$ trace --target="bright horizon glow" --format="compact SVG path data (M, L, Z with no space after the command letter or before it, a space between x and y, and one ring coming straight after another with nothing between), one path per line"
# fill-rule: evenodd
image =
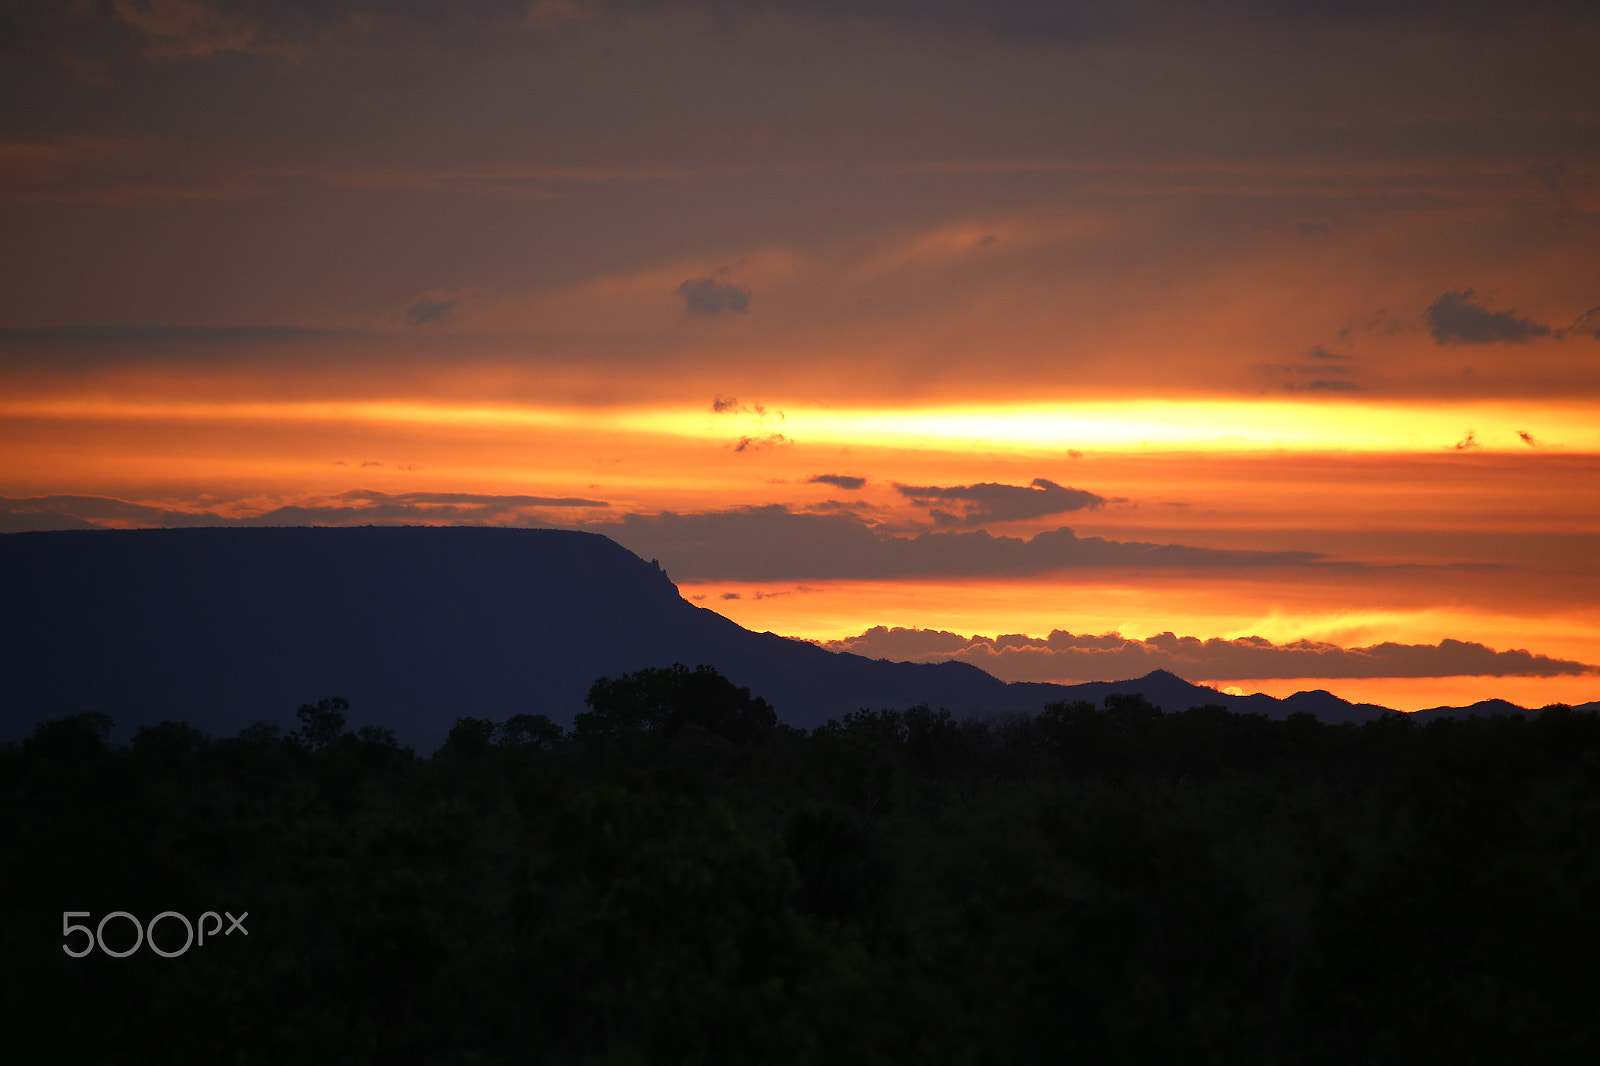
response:
M1451 451L1527 453L1535 448L1563 454L1600 453L1600 427L1589 404L1479 402L1454 404L1300 403L1278 400L1116 401L911 408L820 408L768 403L771 414L722 413L669 405L604 408L384 400L269 402L149 401L66 397L0 402L0 415L21 418L87 420L239 421L320 423L333 422L494 429L498 428L593 429L701 440L721 440L743 427L752 435L779 433L795 443L899 448L980 447L1040 452L1090 449L1103 452L1284 452L1438 453ZM1530 432L1539 443L1531 446L1521 434Z
M1452 606L1407 607L1397 604L1351 611L1323 600L1331 592L1267 586L1274 603L1264 608L1261 596L1246 590L1224 597L1202 579L1138 586L1088 575L1065 574L996 581L828 581L782 582L680 581L682 595L751 629L818 641L846 639L875 626L951 631L962 636L1020 634L1041 638L1058 629L1081 635L1118 634L1129 640L1146 640L1159 633L1228 639L1258 636L1280 645L1304 639L1355 647L1384 643L1431 644L1464 631L1496 650L1522 648L1584 662L1596 662L1594 632L1600 613L1592 609L1573 616ZM1600 695L1600 679L1589 680Z
M1575 618L1506 615L1442 608L1343 612L1308 603L1255 615L1251 596L1219 601L1205 590L1018 581L990 591L974 583L942 585L930 582L808 582L792 585L708 581L680 583L682 594L754 631L769 631L818 643L855 637L875 625L955 632L962 636L1019 634L1042 638L1055 628L1090 637L1113 632L1129 640L1144 640L1160 632L1227 639L1261 635L1279 646L1304 638L1354 648L1383 643L1433 644L1455 633L1470 632L1473 639L1501 652L1517 648L1593 663L1597 618L1593 611ZM1192 683L1247 695L1258 692L1282 698L1307 689L1323 689L1354 703L1374 703L1407 712L1438 706L1462 706L1497 697L1533 709L1556 701L1575 705L1600 700L1600 676L1582 674L1553 676L1334 677L1225 679L1186 677ZM1037 676L1008 676L1004 657L971 660L1002 680L1047 680ZM1061 684L1129 680L1122 676L1062 676L1048 679ZM946 656L928 655L920 661L942 661ZM740 593L739 599L724 600L723 593Z

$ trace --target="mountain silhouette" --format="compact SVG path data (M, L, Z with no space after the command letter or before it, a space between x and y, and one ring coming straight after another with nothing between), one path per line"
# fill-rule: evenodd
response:
M257 720L292 726L296 707L336 694L351 700L350 722L392 727L401 741L432 752L457 717L539 713L569 724L595 679L655 666L708 664L769 701L784 722L807 729L861 707L904 707L924 703L962 713L1037 712L1046 702L1136 692L1170 712L1208 703L1278 718L1303 710L1329 722L1364 721L1385 711L1318 691L1288 697L1225 695L1158 670L1136 680L1080 684L1004 683L972 665L895 663L825 650L807 642L751 631L682 598L664 571L600 535L562 530L394 526L343 528L212 528L28 532L0 535L0 579L8 593L0 634L0 741L26 736L43 720L83 711L109 713L122 735L162 720L185 721L213 735L230 735Z

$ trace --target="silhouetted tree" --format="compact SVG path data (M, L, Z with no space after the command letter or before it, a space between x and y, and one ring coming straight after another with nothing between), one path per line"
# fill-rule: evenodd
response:
M500 726L491 720L467 716L458 718L448 734L440 754L459 757L477 757L488 751Z
M316 705L303 705L295 712L303 725L294 735L313 751L326 749L344 734L345 714L351 704L341 696L319 700Z
M208 742L206 736L187 724L162 721L158 725L140 728L135 732L132 743L132 750L137 757L151 764L169 768L184 764L193 760Z
M98 712L84 712L57 719L53 719L39 725L33 735L24 742L24 749L27 754L70 763L83 762L104 754L109 750L109 738L114 725L113 718Z
M371 747L388 748L398 748L398 743L393 729L370 724L361 726L357 731L357 736L363 744Z
M537 750L548 750L560 743L564 736L563 728L543 714L515 714L500 726L497 736L499 744L516 747L527 746Z
M752 696L747 688L735 686L709 665L698 666L692 671L680 663L668 668L648 668L617 678L600 678L591 688L586 701L591 710L576 716L575 729L579 737L598 737L634 733L653 733L667 738L693 726L738 745L753 743L768 737L777 723L776 713L764 699Z

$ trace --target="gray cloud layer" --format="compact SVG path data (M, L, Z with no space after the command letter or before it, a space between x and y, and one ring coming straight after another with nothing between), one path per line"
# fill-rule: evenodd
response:
M1046 639L1016 635L968 637L944 631L879 627L855 637L823 643L823 647L877 658L924 661L962 660L1009 681L1087 680L1139 676L1158 668L1185 676L1218 680L1288 678L1344 678L1482 676L1568 676L1600 673L1600 667L1516 650L1496 651L1481 644L1445 639L1434 645L1411 645L1388 642L1356 649L1307 639L1278 645L1259 637L1203 640L1163 632L1140 642L1114 634L1090 636L1055 630Z
M349 490L318 504L284 506L251 517L227 517L213 513L174 510L101 496L63 495L23 498L0 497L0 533L61 529L128 527L351 525L416 522L477 524L549 524L550 517L538 514L538 510L610 506L604 501L570 497L511 496L459 493L414 493L388 494L370 490Z
M985 531L931 531L903 538L877 530L855 515L795 513L778 504L695 514L626 515L618 520L586 524L584 528L610 536L644 558L660 558L674 578L682 580L730 580L879 579L909 577L1015 576L1089 567L1250 568L1277 566L1334 565L1317 553L1294 551L1233 551L1077 536L1069 527L1043 531L1029 538L993 535Z
M1179 22L1188 9L1182 3L1086 0L1064 3L1018 0L776 0L762 5L742 0L576 0L571 3L536 5L523 0L391 0L380 7L386 21L402 21L433 30L451 23L477 23L558 32L612 19L660 18L675 11L708 15L721 24L734 24L771 9L802 18L833 17L884 21L912 28L1031 42L1094 41L1157 33L1165 23ZM231 51L272 51L287 44L308 42L346 29L375 8L363 0L323 0L317 3L266 3L261 0L213 0L180 5L106 4L105 18L118 19L143 35L146 53L151 59L198 58ZM1506 5L1489 0L1222 0L1207 7L1217 15L1289 18L1303 23L1352 22L1421 15L1481 18L1504 12ZM0 28L1 40L14 46L41 42L53 24L64 20L49 9L68 5L20 5ZM1530 0L1517 8L1552 10L1579 17L1589 12L1581 0Z
M684 298L686 311L696 315L710 317L728 313L748 313L752 293L748 288L729 282L720 282L710 276L683 281L677 292Z
M451 318L459 299L428 296L419 296L405 307L404 316L408 324L418 326L439 323Z
M1516 315L1514 311L1491 311L1474 300L1474 289L1444 292L1426 311L1431 334L1438 344L1482 344L1500 342L1517 342L1553 335L1550 327Z
M1042 478L1036 478L1027 487L993 483L948 487L895 485L896 490L919 506L928 509L938 524L975 526L990 522L1033 518L1085 509L1100 509L1107 503L1107 499L1088 491L1063 486ZM954 504L959 513L954 513L939 506L946 503Z
M230 517L206 511L178 510L99 496L65 495L0 499L0 532L126 526L335 525L426 523L488 524L579 528L609 536L642 557L660 559L675 579L765 581L820 579L1016 576L1083 568L1256 569L1267 567L1357 567L1313 552L1227 550L1077 536L1071 528L1048 529L1030 537L996 536L982 530L934 530L907 537L880 530L837 503L821 513L791 511L779 504L701 513L630 514L602 519L573 514L578 508L608 509L608 502L584 498L430 492L392 494L358 489L245 517Z

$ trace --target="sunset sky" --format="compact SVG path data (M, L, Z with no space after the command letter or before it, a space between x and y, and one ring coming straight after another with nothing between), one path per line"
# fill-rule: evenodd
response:
M1600 699L1600 61L1600 10L1586 2L1255 0L1048 3L1041 0L549 0L461 3L426 0L23 0L0 20L0 530L236 524L491 523L595 530L660 563L686 596L743 624L882 658L963 658L1007 680L1111 681L1165 668L1196 682L1279 695L1310 687L1406 709L1500 697L1528 706Z

